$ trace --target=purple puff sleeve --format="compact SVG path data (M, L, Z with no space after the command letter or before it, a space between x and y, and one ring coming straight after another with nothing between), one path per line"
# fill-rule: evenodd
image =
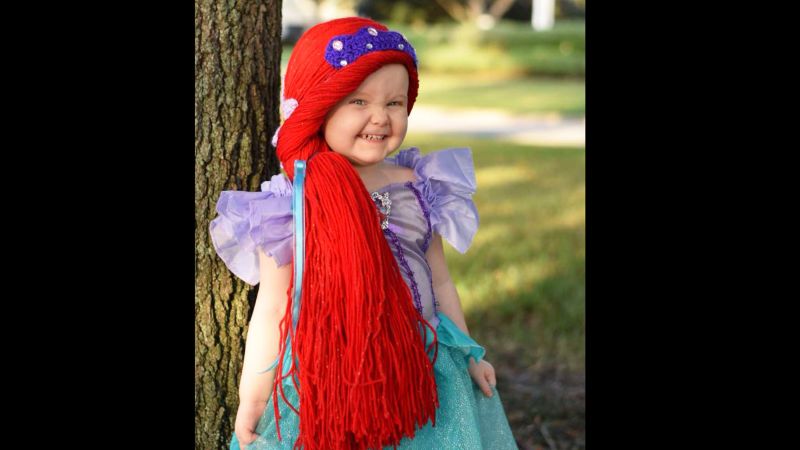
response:
M451 148L435 151L423 156L417 147L401 150L394 158L387 158L393 163L414 169L417 180L416 185L431 208L430 217L432 228L451 244L459 253L465 253L470 246L479 224L479 216L472 197L476 190L476 182L474 166L470 148Z
M280 267L290 262L292 258L293 217L291 208L292 196L292 184L282 173L261 184L261 192L233 191L222 191L216 207L219 216L210 222L210 235L216 252L232 272L250 285L259 284L259 264L257 248L261 248L268 256L272 256Z

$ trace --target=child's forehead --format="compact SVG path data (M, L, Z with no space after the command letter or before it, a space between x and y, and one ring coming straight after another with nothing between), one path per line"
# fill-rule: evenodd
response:
M408 78L386 77L378 79L368 79L361 83L350 95L373 95L378 96L382 95L387 96L391 96L406 95L409 85Z

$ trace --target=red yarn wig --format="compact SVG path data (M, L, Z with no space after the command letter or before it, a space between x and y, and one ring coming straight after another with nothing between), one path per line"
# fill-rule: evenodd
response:
M385 446L398 444L404 436L413 437L416 429L431 420L435 426L435 412L439 402L429 351L433 348L435 362L437 343L434 329L413 306L411 294L381 229L379 212L355 169L345 157L331 150L325 141L321 129L327 113L371 74L386 64L401 63L409 73L408 108L409 114L417 97L419 81L414 59L408 52L392 49L380 49L362 54L344 67L335 67L325 60L326 49L334 36L353 33L368 26L388 32L384 25L365 18L349 17L318 24L304 33L295 46L289 61L284 82L284 97L296 99L297 105L281 127L276 152L290 179L294 179L294 160L307 160L305 187L305 260L300 313L296 331L292 332L291 319L293 286L289 286L287 308L281 324L281 346L273 392L273 405L277 424L280 419L277 400L278 388L286 402L281 380L290 376L299 393L299 411L286 401L300 417L299 434L294 448L315 449L381 449ZM295 358L287 375L281 378L287 333L291 335L291 346ZM426 352L427 327L433 332L433 342Z

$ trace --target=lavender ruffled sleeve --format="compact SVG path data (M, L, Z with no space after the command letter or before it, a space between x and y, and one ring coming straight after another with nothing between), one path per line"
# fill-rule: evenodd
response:
M280 267L288 263L292 260L293 217L291 208L292 194L292 183L282 174L272 176L270 181L262 183L260 192L234 191L222 191L217 204L218 217L210 222L210 233L214 248L229 269L237 276L252 286L259 283L259 264L257 248L261 248L268 256L272 256Z
M470 148L451 148L440 150L421 156L417 147L400 151L392 160L396 164L414 169L417 180L416 185L431 208L430 217L432 228L461 253L465 253L470 246L479 225L479 216L472 197L476 190L476 182L474 166Z

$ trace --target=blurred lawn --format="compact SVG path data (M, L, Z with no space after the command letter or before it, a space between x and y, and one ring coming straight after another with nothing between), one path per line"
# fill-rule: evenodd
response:
M471 331L476 340L504 354L521 358L524 365L543 364L582 370L584 357L585 217L585 150L581 148L551 148L520 145L491 140L416 134L409 133L402 147L418 146L424 153L448 147L470 147L473 153L478 187L474 197L480 217L480 225L471 249L463 256L446 244L446 255L451 274L456 283Z
M488 108L501 110L516 114L532 114L557 113L563 116L585 116L585 84L583 80L577 79L532 78L528 77L505 79L494 77L484 78L471 75L420 73L420 88L417 104L455 108Z

